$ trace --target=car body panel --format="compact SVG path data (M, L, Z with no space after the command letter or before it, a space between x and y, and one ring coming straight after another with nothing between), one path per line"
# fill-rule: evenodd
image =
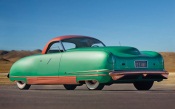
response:
M56 54L52 53L54 54L50 54L42 55L40 56L39 65L37 71L38 69L37 74L39 76L58 76L58 72L60 68L60 64L62 53L56 53L58 54L54 53Z
M44 48L42 54L26 57L16 62L11 68L9 75L10 81L23 81L29 84L78 84L83 81L90 80L96 80L100 82L105 84L120 83L131 83L137 81L160 81L164 79L168 78L168 73L164 69L164 62L162 57L159 53L151 51L140 51L133 47L118 46L96 47L77 48L68 50L63 52L46 54L48 50L48 46L49 48L53 42L60 41L64 39L80 37L84 36L64 36L62 37L58 37L51 40ZM141 68L136 68L135 61L147 61L147 67ZM86 36L84 37L91 38Z

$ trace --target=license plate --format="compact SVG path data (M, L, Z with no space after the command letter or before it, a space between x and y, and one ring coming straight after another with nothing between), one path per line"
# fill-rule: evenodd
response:
M147 68L147 61L135 61L135 68Z

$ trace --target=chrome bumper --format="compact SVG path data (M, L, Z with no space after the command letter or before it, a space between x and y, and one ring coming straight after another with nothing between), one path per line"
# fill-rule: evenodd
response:
M108 74L112 77L113 80L117 80L125 76L134 75L143 75L143 77L146 77L148 75L160 75L167 79L168 79L168 77L169 73L166 71L113 71Z

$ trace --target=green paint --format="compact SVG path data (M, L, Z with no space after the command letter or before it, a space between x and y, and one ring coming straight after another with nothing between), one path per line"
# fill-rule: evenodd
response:
M124 47L120 46L118 47L112 46L110 47L101 47L83 48L71 49L65 52L57 53L53 53L41 55L35 55L27 57L24 58L16 62L12 67L10 71L10 80L12 81L17 80L21 80L26 81L26 76L30 76L34 77L41 76L76 76L78 81L93 80L97 80L101 83L117 83L117 81L112 81L111 77L109 76L109 72L114 70L131 71L136 71L140 70L145 71L163 71L164 69L164 64L163 59L161 55L155 52L149 51L144 51L140 52L138 49L131 47ZM134 61L137 60L144 60L148 61L148 67L146 68L135 68ZM123 82L133 82L127 80L123 80ZM13 76L22 76L17 78ZM144 79L139 79L140 82ZM160 80L162 79L161 77Z

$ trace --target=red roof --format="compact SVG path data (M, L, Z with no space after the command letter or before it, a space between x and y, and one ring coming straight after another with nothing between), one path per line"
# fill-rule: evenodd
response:
M42 54L45 54L48 47L50 43L57 41L61 41L62 40L72 38L83 37L87 37L89 36L76 35L64 35L66 36L62 36L56 37L50 40L46 45L42 51ZM89 38L91 38L90 36Z

